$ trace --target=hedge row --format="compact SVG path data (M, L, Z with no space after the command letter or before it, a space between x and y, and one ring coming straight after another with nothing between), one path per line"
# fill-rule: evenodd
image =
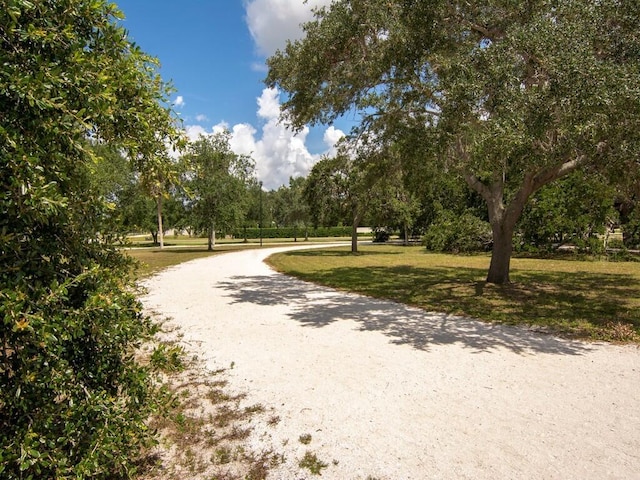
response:
M262 228L262 238L304 238L306 232L308 237L351 237L351 227L325 227L313 228L287 227L273 228ZM259 228L241 228L230 232L233 237L239 239L257 239L261 237L261 232Z

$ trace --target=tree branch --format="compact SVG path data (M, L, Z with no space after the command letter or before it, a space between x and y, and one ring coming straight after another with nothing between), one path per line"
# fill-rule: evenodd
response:
M546 169L535 175L532 180L533 193L540 189L543 186L576 170L580 165L586 161L587 157L585 155L581 155L573 159Z

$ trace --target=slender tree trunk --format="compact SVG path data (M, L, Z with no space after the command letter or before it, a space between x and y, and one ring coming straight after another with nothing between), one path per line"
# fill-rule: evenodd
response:
M358 236L357 229L361 220L361 216L358 212L357 207L353 207L352 211L353 217L351 241L351 253L358 253Z
M404 225L404 245L407 246L409 245L408 225L406 222Z
M160 249L164 249L163 223L162 216L162 197L161 195L156 198L157 211L158 233L158 237L159 241Z
M158 245L158 235L156 231L151 231L152 239L154 245Z
M212 251L215 246L215 224L213 221L208 230L208 251Z

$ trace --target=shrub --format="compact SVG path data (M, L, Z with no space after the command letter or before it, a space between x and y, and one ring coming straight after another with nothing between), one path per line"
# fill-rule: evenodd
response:
M383 243L388 241L391 235L389 231L384 227L375 227L373 230L373 242L376 243Z
M295 227L284 227L276 228L270 227L268 228L263 228L261 233L259 228L242 228L231 231L230 233L234 238L239 239L245 238L250 239L258 239L262 233L262 238L304 238L306 233L310 237L315 237L319 238L326 237L351 237L351 227L319 227L315 228Z
M155 73L153 60L128 43L125 30L117 23L120 15L113 3L89 0L57 0L53 2L4 2L0 15L3 60L0 64L0 95L3 99L0 137L0 321L0 479L112 479L132 476L140 447L153 441L145 421L155 406L149 372L133 359L136 347L153 332L151 322L143 316L129 279L129 264L123 255L108 245L115 240L104 220L110 209L88 181L100 157L90 148L89 139L104 142L133 154L140 167L150 167L173 131L171 118L160 102L166 99L161 81Z
M490 250L492 242L491 226L486 222L469 213L465 213L461 215L457 215L453 212L445 211L438 217L434 223L429 226L423 238L423 242L428 250L443 252L453 252L458 253Z

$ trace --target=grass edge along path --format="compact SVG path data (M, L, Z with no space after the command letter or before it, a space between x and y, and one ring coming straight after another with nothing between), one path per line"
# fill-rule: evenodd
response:
M265 248L284 245L297 246L311 245L321 243L332 243L342 241L350 241L349 238L310 237L307 241L296 242L292 239L264 239L264 247L257 242L241 242L221 241L209 252L206 246L206 239L198 238L182 238L170 240L175 243L166 243L165 248L137 243L130 243L122 248L123 252L139 263L134 273L136 279L140 279L154 274L166 268L185 262L218 254L241 250Z
M363 246L356 256L344 247L278 253L268 258L267 263L279 272L318 284L377 298L392 300L427 310L470 317L487 322L523 326L573 339L627 343L640 343L640 262L613 262L580 259L570 256L559 256L547 259L529 258L512 258L511 284L502 286L484 283L490 259L489 254L459 255L429 253L422 247L408 247L384 245Z

